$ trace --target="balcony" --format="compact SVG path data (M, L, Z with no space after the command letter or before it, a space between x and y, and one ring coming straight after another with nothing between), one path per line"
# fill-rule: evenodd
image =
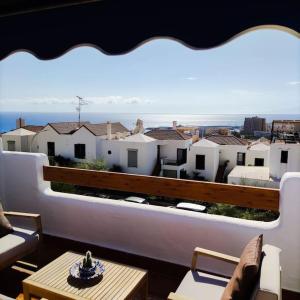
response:
M245 244L255 235L264 233L264 243L270 243L282 249L281 257L282 273L282 285L285 290L300 292L300 261L298 256L300 245L298 226L300 203L295 195L300 194L300 173L289 173L284 176L281 182L280 190L240 186L145 176L53 167L49 167L47 157L42 154L36 154L9 152L0 152L0 197L6 209L10 210L41 213L45 237L42 247L42 265L48 263L66 250L82 252L90 249L96 256L144 268L149 270L149 281L150 299L165 299L169 292L175 291L190 264L192 250L197 246L233 255L239 256ZM251 221L151 205L138 204L121 201L54 192L50 187L50 181L55 181L110 190L118 190L184 199L188 200L225 203L254 208L266 209L280 212L280 219L270 222ZM0 283L0 292L16 297L21 291L21 280L28 276L17 266L0 272L1 277L6 279ZM230 274L232 268L221 262L214 261L204 257L201 262L201 269L218 274ZM284 291L285 299L290 299L291 292Z
M164 159L161 159L161 176L175 178L181 178L181 172L185 170L187 166L187 164L185 160L174 160L166 158L162 158Z

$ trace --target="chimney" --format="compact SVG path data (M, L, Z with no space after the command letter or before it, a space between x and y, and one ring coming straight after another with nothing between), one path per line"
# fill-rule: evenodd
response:
M133 134L144 133L144 129L143 122L141 119L137 119L136 126L133 131Z
M176 130L177 128L177 121L173 121L173 130Z
M112 139L112 127L110 122L108 120L107 125L107 139L110 140Z
M16 121L16 129L17 129L21 128L25 126L25 120L21 118L18 118Z

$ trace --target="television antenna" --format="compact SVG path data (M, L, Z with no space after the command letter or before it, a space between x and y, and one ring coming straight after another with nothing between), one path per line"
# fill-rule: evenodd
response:
M79 96L75 96L78 98L78 106L76 106L76 109L78 113L78 127L80 127L81 119L81 110L82 106L87 105L88 105L88 101L83 99L83 98Z

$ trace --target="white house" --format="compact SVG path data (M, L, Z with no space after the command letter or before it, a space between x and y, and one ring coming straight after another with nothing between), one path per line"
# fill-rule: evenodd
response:
M270 145L262 142L255 142L249 146L247 150L246 157L246 166L260 166L269 167L270 153Z
M140 174L147 175L151 175L157 162L157 141L150 137L140 133L132 135L123 139L119 140L120 156L120 165L125 172L128 173Z
M101 140L108 139L115 139L130 134L128 130L120 122L114 123L91 124L87 122L83 122L79 127L77 122L63 122L59 123L50 123L41 130L37 135L35 139L34 146L35 151L47 154L49 156L56 156L60 155L67 158L77 161L91 161L101 157L100 146Z
M140 133L138 133L127 137L113 140L101 140L100 143L99 149L101 149L101 158L105 161L107 166L110 168L117 166L121 167L122 171L129 173L148 175L151 175L157 162L157 141L152 138Z
M183 133L178 130L174 128L175 129L154 129L144 134L147 136L153 138L157 140L157 156L161 161L161 170L160 175L167 177L180 178L182 172L186 171L187 163L188 152L193 142L191 136Z
M30 131L26 129L22 128L19 128L2 134L3 149L9 151L30 152L33 139L36 134L36 132Z
M188 155L188 164L187 168L189 176L193 176L196 172L197 173L204 178L209 181L215 181L216 176L219 165L219 145L213 142L206 139L201 139L201 140L193 144L190 148Z
M231 135L227 136L223 135L212 135L205 138L206 139L219 145L219 165L223 165L228 162L227 167L228 173L237 165L246 165L246 157L248 142L235 136Z
M274 178L280 179L284 173L289 172L300 172L300 143L291 144L282 142L278 140L276 142L271 144L270 149L270 176Z

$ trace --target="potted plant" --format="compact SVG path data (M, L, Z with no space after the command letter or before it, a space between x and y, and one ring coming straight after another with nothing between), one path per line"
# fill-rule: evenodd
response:
M84 257L82 262L80 263L79 268L80 276L85 277L89 277L94 275L97 267L96 263L93 261L92 256L90 251L87 251L85 257Z

